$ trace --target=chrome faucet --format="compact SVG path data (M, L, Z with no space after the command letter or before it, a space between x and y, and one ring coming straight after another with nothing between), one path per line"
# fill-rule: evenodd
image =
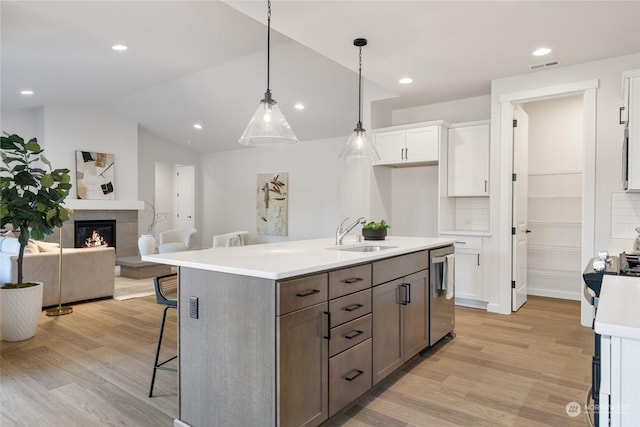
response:
M364 217L360 217L353 223L348 226L343 231L343 224L350 218L345 218L340 225L336 230L336 245L342 245L342 241L344 237L348 233L359 224L365 224L366 221Z

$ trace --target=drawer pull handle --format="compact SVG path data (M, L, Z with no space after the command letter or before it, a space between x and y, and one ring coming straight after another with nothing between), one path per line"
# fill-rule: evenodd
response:
M345 312L346 311L351 312L364 306L361 304L356 304L358 303L350 305L346 307L344 307Z
M295 294L298 296L296 297L304 297L319 293L320 293L320 290L315 289L304 292Z
M364 333L363 331L359 330L355 330L343 336L347 339L352 339Z
M353 278L349 278L342 281L345 283L350 284L362 281L365 279L359 277L355 277Z
M353 370L354 373L350 375L345 377L344 379L348 381L352 381L364 373L364 371L360 370Z

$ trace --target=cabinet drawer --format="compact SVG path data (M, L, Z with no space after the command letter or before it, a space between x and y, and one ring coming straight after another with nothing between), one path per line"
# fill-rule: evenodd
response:
M332 357L329 361L329 416L333 416L347 405L366 392L372 387L372 340L368 339L362 343L336 356Z
M335 327L372 312L371 311L371 289L367 289L365 290L329 301L329 310L331 314L331 328Z
M365 265L357 266L329 272L329 298L331 299L339 297L365 289L371 287L371 267L370 263Z
M277 311L279 315L285 314L294 311L326 301L328 296L328 276L325 272L321 274L313 275L290 280L286 280L277 282Z
M331 330L331 338L329 342L329 356L331 357L372 337L372 318L371 313L365 316L339 326Z
M453 236L457 239L454 245L456 250L463 249L471 249L482 250L482 238L473 236Z
M373 285L378 285L407 275L428 268L428 251L420 251L379 261L373 263L372 271Z

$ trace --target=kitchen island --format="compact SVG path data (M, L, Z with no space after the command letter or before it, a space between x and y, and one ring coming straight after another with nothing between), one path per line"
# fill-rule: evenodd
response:
M429 344L429 250L454 244L452 239L418 238L390 236L384 241L335 246L333 239L317 239L144 256L142 260L179 266L179 417L174 426L282 426L319 425L370 389L376 383L400 367Z
M604 275L599 300L594 327L596 333L601 334L601 361L599 419L599 426L628 427L640 425L640 371L637 366L640 356L640 278L626 276Z

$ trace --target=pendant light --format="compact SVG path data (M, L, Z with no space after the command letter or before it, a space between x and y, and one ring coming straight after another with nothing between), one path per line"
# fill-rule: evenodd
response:
M362 104L362 47L367 45L367 40L363 38L356 38L353 43L359 50L359 77L358 100L358 121L353 133L347 142L340 155L339 160L344 161L353 160L370 159L376 161L381 159L377 151L367 136L366 131L362 126L361 116Z
M264 97L260 102L259 106L245 130L239 141L240 144L252 146L275 146L295 144L299 142L287 121L277 105L277 103L271 96L271 92L269 87L270 79L269 69L270 63L270 32L271 10L271 0L268 1L267 30L267 88Z

